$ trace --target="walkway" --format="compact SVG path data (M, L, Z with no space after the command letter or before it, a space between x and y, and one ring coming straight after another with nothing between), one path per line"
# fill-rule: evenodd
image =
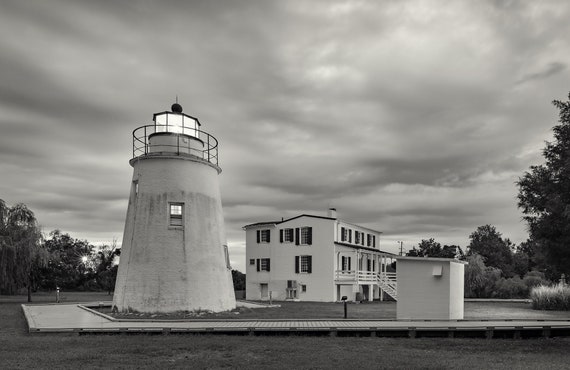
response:
M376 320L234 320L186 320L182 321L162 320L117 320L89 309L81 304L51 304L49 305L22 305L28 324L30 333L51 333L76 332L81 334L96 333L216 333L224 334L237 333L254 335L273 334L321 334L334 336L339 335L394 336L416 337L425 336L466 337L512 337L516 338L531 337L570 336L570 320L494 320L420 321Z

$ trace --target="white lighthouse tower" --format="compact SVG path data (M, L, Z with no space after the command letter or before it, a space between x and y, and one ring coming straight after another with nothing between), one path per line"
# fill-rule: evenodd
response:
M221 169L218 165L218 142L214 137L200 130L200 120L182 112L182 107L177 103L172 105L171 110L153 114L153 124L139 127L133 131L133 157L129 163L134 168L122 245L120 261L113 300L113 308L119 311L162 312L209 310L216 312L230 310L236 306L227 247L218 178Z

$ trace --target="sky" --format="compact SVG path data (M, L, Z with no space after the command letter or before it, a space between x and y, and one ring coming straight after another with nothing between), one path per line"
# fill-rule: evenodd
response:
M340 219L382 231L381 249L397 253L401 240L406 251L425 238L465 247L478 226L490 224L517 245L527 239L527 231L517 204L517 181L531 165L543 163L542 150L559 116L551 100L567 100L570 84L570 1L221 1L2 0L0 4L0 195L10 206L22 202L34 211L45 235L56 229L92 243L121 243L131 179L132 130L152 122L152 113L168 110L177 97L186 113L199 118L203 129L220 140L220 186L232 266L245 272L245 224L306 214L325 215L328 207L336 207Z

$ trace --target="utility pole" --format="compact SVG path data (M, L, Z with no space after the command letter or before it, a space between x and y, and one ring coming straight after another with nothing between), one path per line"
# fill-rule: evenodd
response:
M400 251L399 255L402 256L403 256L403 241L398 241L398 242L400 245Z

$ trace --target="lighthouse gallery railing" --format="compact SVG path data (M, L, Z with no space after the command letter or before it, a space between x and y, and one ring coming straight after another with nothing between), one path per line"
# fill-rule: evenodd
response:
M153 152L149 138L152 134L159 133L164 133L183 134L178 136L175 144L169 145L170 149L168 152L176 155L191 155L180 149L186 148L185 144L181 139L182 135L188 136L192 138L200 140L204 145L203 149L199 149L193 148L192 151L196 153L195 155L209 162L218 166L218 142L215 137L203 131L189 127L155 124L152 124L139 127L133 131L133 158ZM164 147L163 142L159 146Z

